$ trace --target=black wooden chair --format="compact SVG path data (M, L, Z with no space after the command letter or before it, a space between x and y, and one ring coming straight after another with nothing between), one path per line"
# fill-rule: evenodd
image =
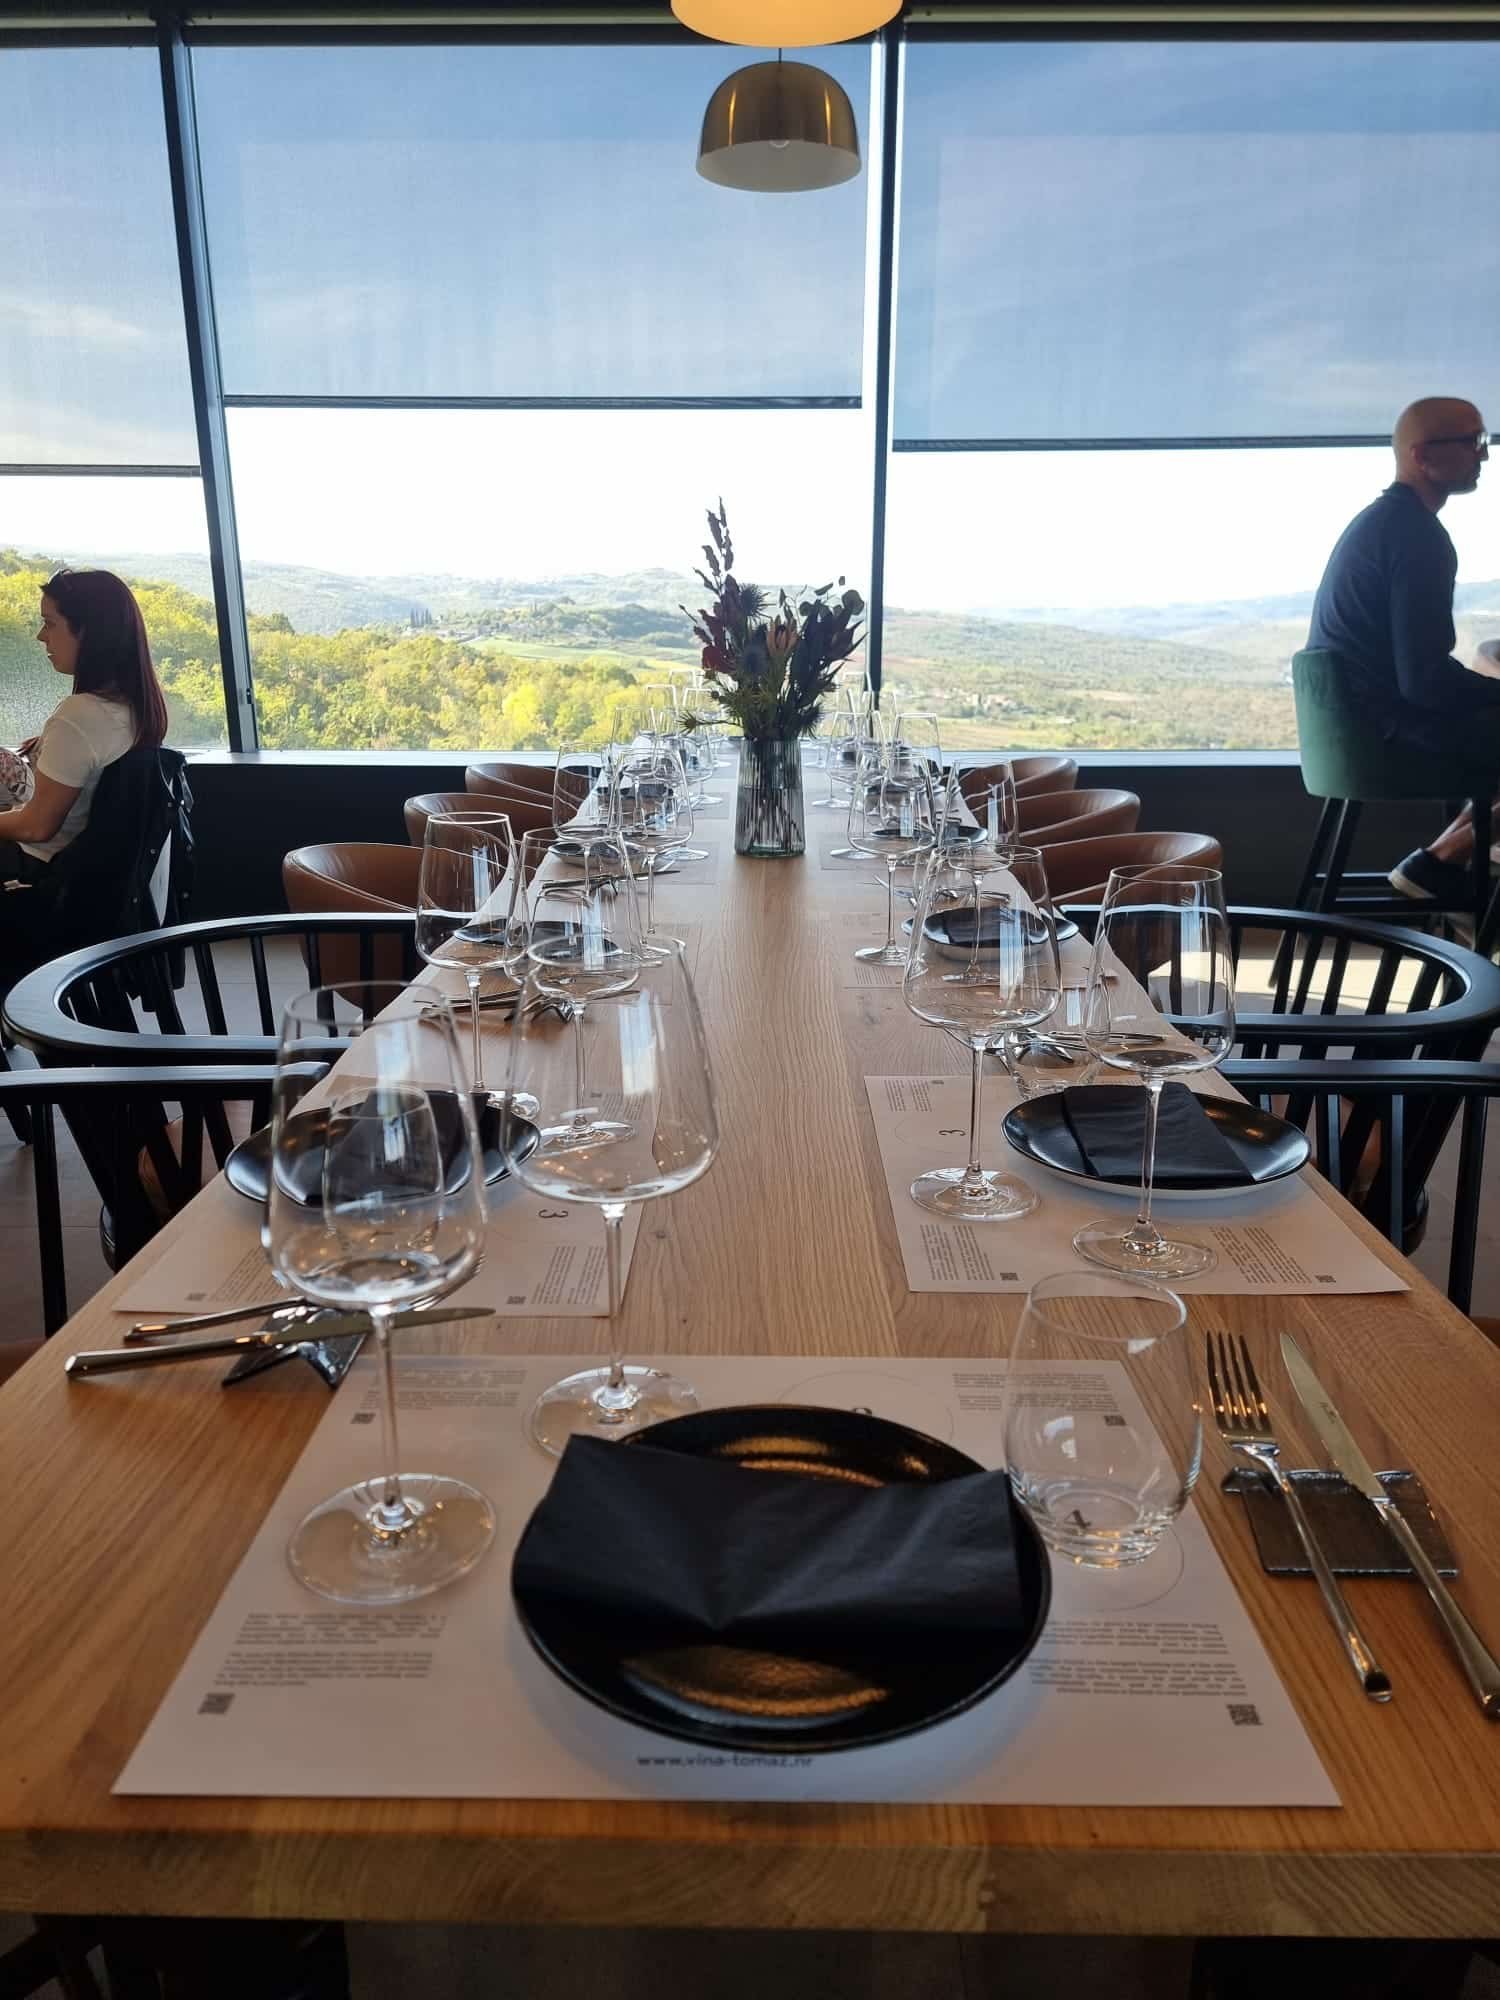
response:
M1424 1119L1441 1106L1447 1128L1458 1118L1460 1134L1454 1222L1446 1289L1452 1303L1467 1314L1471 1305L1489 1100L1500 1094L1500 1063L1369 1060L1282 1061L1261 1059L1226 1061L1222 1073L1253 1103L1284 1116L1301 1104L1308 1107L1306 1116L1295 1120L1309 1132L1314 1160L1329 1182L1346 1194L1397 1249L1404 1248L1409 1234L1409 1192L1406 1184L1409 1116ZM1354 1110L1360 1112L1359 1129L1373 1121L1382 1165L1376 1184L1362 1190L1358 1184L1364 1143L1349 1144Z
M45 1331L50 1335L68 1317L67 1292L54 1111L61 1111L76 1139L108 1215L117 1261L132 1255L161 1228L165 1213L180 1210L223 1163L231 1144L225 1107L248 1102L253 1125L269 1119L272 1072L265 1063L240 1061L216 1066L150 1064L130 1067L36 1068L0 1075L0 1107L25 1109L32 1121L34 1195ZM169 1139L167 1107L176 1107L182 1115Z

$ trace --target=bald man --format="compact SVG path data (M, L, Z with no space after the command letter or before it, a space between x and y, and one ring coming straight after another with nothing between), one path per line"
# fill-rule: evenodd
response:
M1457 564L1455 550L1437 515L1450 497L1475 491L1488 455L1488 436L1478 407L1460 399L1428 397L1403 410L1394 429L1395 480L1345 528L1331 555L1315 597L1307 645L1338 654L1354 686L1393 743L1450 753L1463 763L1500 769L1500 679L1469 671L1454 656L1453 594ZM1390 872L1391 885L1416 900L1464 896L1472 837L1466 819L1454 822L1430 848L1418 849ZM1491 642L1482 650L1491 669L1497 658Z

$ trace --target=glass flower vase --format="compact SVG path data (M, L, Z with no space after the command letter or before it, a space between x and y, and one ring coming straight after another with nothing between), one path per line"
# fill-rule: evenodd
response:
M741 746L738 774L734 846L737 854L768 858L801 856L805 851L804 810L800 738L786 739L745 739Z

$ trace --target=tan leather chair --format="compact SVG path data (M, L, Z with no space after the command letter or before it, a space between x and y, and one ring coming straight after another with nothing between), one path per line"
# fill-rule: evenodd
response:
M1059 756L1032 756L1010 760L1018 800L1046 793L1070 792L1076 785L1078 770L1076 760ZM977 812L988 788L999 780L1002 768L998 763L961 768L959 774L960 791L971 811Z
M282 866L283 886L288 908L294 913L413 911L416 907L422 855L419 847L367 843L336 843L299 848L285 855ZM326 934L318 939L319 964L323 984L350 982L361 978L357 940ZM403 940L393 937L374 940L373 977L400 981L404 976Z
M1136 831L1140 812L1140 800L1136 795L1116 788L1054 793L1040 793L1018 798L1018 824L1023 839L1032 845L1045 846L1072 840Z
M1110 835L1066 841L1043 849L1050 893L1054 903L1096 904L1102 901L1110 871L1116 866L1170 862L1220 868L1224 859L1219 842L1206 835L1178 832L1152 832Z
M512 761L488 761L470 765L464 774L468 792L495 799L500 809L509 815L517 841L528 831L550 830L553 824L553 794L552 773L549 767Z
M478 809L479 803L470 791L418 795L405 801L404 816L407 838L412 846L419 848L423 845L426 821L434 815Z

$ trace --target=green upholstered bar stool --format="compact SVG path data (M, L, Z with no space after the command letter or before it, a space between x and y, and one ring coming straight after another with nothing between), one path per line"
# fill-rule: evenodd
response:
M1491 807L1497 772L1438 752L1387 741L1349 684L1336 653L1308 648L1293 656L1292 671L1302 776L1306 792L1325 801L1296 899L1296 907L1324 911L1343 909L1415 915L1424 908L1437 911L1457 906L1472 913L1477 933L1482 929L1490 899ZM1451 802L1457 798L1470 804L1474 829L1472 888L1462 905L1417 904L1390 891L1386 877L1369 871L1345 872L1363 804L1370 801L1427 800Z

